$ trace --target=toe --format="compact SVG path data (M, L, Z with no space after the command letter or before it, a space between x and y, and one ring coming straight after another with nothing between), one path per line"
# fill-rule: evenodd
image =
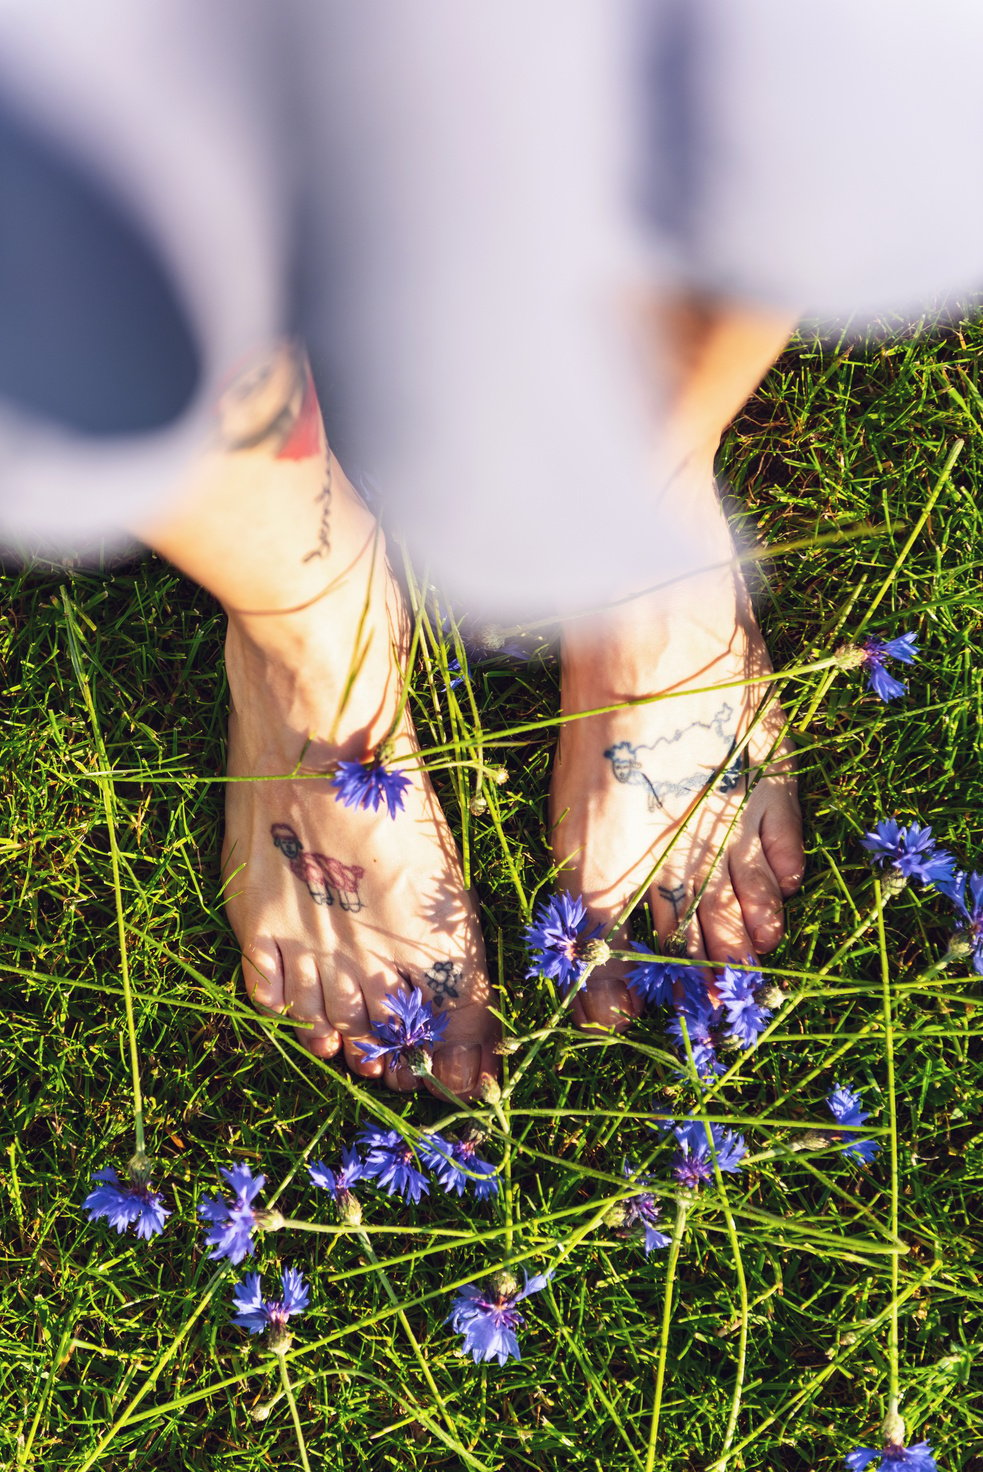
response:
M303 1046L318 1057L331 1057L337 1052L340 1041L336 1030L326 1015L320 977L316 960L310 953L288 951L284 958L284 990L285 1010L294 1021L304 1025L296 1027L296 1036Z
M586 986L578 993L571 1010L578 1026L585 1029L624 1030L640 1012L641 1005L635 993L628 988L623 975L610 968L591 974Z
M743 910L730 878L729 868L724 866L714 874L703 893L697 912L706 957L712 962L740 961L754 954L754 946L745 926Z
M454 1007L447 1012L448 1024L433 1054L433 1079L425 1080L427 1089L442 1098L442 1088L462 1098L471 1098L480 1095L483 1078L495 1079L499 1070L493 1048L499 1037L499 1026L482 999Z
M775 794L765 809L760 827L760 839L764 855L773 872L782 895L790 896L801 886L805 865L801 813L794 791L787 787Z
M425 1081L428 1089L438 1097L443 1097L441 1087L461 1098L472 1098L479 1092L482 1072L494 1077L493 1059L489 1048L486 1052L480 1043L451 1043L436 1049L433 1056L433 1078Z
M245 946L242 953L242 973L246 992L253 1004L260 1010L282 1013L285 1006L283 965L280 950L274 940L260 937Z
M753 842L731 852L728 862L732 886L740 904L745 928L755 950L759 954L771 951L779 944L784 932L783 895L775 873L765 858L760 844L756 838Z

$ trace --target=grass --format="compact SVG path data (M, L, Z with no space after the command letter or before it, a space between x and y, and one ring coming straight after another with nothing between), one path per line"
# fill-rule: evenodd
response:
M832 1468L856 1444L877 1445L892 1383L892 1335L909 1440L929 1439L943 1469L983 1468L983 1423L972 1379L983 1340L979 1204L983 1173L983 1005L976 975L935 969L952 929L945 901L910 888L870 918L876 890L858 838L880 816L927 820L966 866L980 865L983 510L983 322L967 320L848 345L798 337L730 430L720 456L748 535L776 550L756 565L760 616L778 669L821 663L851 633L918 630L924 651L905 700L886 708L863 692L860 674L823 668L788 679L783 692L798 742L810 869L771 967L791 992L767 1039L706 1096L705 1115L746 1133L747 1170L719 1179L692 1204L675 1253L644 1255L606 1222L626 1155L665 1183L667 1221L675 1216L668 1148L649 1124L656 1109L691 1110L699 1096L675 1071L655 1014L618 1041L587 1039L561 1019L534 1043L554 1006L548 986L527 978L521 931L537 893L551 885L544 810L558 687L553 658L479 665L458 703L442 691L448 650L424 640L412 699L424 745L453 745L435 777L476 886L507 1029L521 1040L505 1066L520 1075L500 1112L476 1107L511 1188L489 1207L440 1197L413 1207L364 1192L366 1238L340 1227L306 1181L305 1156L333 1161L360 1122L394 1116L423 1128L454 1112L429 1099L393 1099L307 1057L289 1031L257 1018L238 994L237 951L218 896L225 695L218 611L208 597L152 557L100 571L32 568L4 575L2 786L3 1139L0 1143L0 1448L12 1468L286 1469L305 1465L278 1364L228 1323L233 1272L202 1257L194 1205L233 1157L267 1173L266 1200L333 1229L264 1237L258 1266L302 1265L313 1293L286 1364L313 1468L625 1469ZM81 1218L90 1172L111 1162L122 1172L136 1142L120 931L132 996L148 1150L173 1214L164 1235L147 1245ZM445 1324L451 1288L507 1261L555 1276L528 1304L522 1363L475 1368ZM862 1087L882 1153L865 1173L833 1147L790 1151L808 1127L828 1122L823 1099L837 1079ZM509 772L505 784L476 776L472 758Z

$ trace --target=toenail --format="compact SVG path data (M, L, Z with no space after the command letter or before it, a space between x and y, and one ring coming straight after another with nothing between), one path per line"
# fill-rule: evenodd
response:
M459 1094L471 1092L475 1086L480 1068L481 1050L479 1045L456 1045L452 1044L438 1050L434 1056L434 1071L439 1080L452 1092Z

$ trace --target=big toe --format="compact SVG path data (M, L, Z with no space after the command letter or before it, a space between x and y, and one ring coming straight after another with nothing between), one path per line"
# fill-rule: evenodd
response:
M500 1035L498 1023L486 1003L477 1001L456 1007L447 1013L448 1025L439 1043L434 1049L432 1062L433 1076L424 1080L429 1090L440 1098L446 1090L464 1099L479 1097L484 1089L484 1081L497 1077L498 1068L494 1049Z
M574 1019L580 1028L613 1031L623 1031L640 1012L640 1006L634 993L629 989L623 976L611 970L591 973L586 984L578 994L572 1006Z
M796 892L802 883L805 866L802 820L798 802L793 787L784 785L768 804L763 815L760 830L760 840L763 853L774 875L782 895L787 897Z

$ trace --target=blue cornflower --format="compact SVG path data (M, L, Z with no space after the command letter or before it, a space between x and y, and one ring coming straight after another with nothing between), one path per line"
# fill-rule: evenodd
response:
M235 1287L232 1297L236 1311L231 1321L253 1334L269 1331L269 1348L282 1352L289 1347L289 1337L286 1332L287 1320L304 1312L309 1305L309 1291L301 1272L287 1267L281 1274L282 1296L281 1300L265 1300L262 1296L260 1275L254 1272L247 1274L243 1282Z
M469 1184L478 1200L485 1199L497 1194L499 1187L494 1165L477 1156L475 1142L469 1138L451 1141L434 1131L421 1136L418 1152L423 1163L434 1172L439 1183L446 1193L456 1192L461 1197Z
M386 768L377 757L364 762L339 761L331 782L335 789L335 798L346 806L358 809L377 811L384 803L392 819L404 806L404 794L411 784L409 779L403 772Z
M738 1173L741 1161L746 1151L744 1137L715 1124L709 1126L712 1144L708 1141L706 1128L702 1121L689 1121L669 1126L681 1147L673 1163L673 1171L679 1183L696 1190L701 1183L714 1179L713 1164L714 1155L721 1172Z
M848 1454L844 1459L851 1472L862 1472L874 1459L880 1459L874 1472L916 1472L937 1472L937 1465L928 1442L919 1442L908 1448L896 1443L880 1448L858 1448Z
M572 984L578 987L587 964L583 954L585 946L600 935L603 927L599 924L588 931L589 917L584 899L561 893L542 902L526 930L526 943L533 957L533 962L526 975L531 977L540 973L555 980L563 995Z
M729 1023L728 1036L737 1039L745 1051L754 1047L772 1015L772 1010L756 1002L756 994L766 986L761 972L753 967L750 957L748 966L743 968L729 963L717 983L717 991Z
M650 1187L655 1183L648 1177L637 1177L633 1182L634 1186L641 1188L636 1194L622 1200L619 1205L624 1214L622 1227L626 1235L641 1230L646 1257L653 1250L668 1247L671 1239L657 1228L656 1223L660 1220L662 1208L659 1199L644 1188ZM626 1178L632 1178L633 1168L626 1161L622 1170Z
M888 673L883 662L890 657L911 665L918 655L915 633L907 633L886 641L873 637L866 638L859 647L864 655L862 666L868 677L868 687L884 702L905 694L906 686Z
M337 1204L342 1205L350 1193L350 1188L365 1174L365 1169L357 1152L352 1147L342 1147L342 1168L337 1171L332 1171L319 1162L308 1165L308 1172L314 1184L330 1193Z
M264 1213L253 1208L252 1203L265 1183L265 1175L253 1176L248 1164L239 1164L230 1169L220 1168L220 1172L236 1196L231 1203L219 1198L206 1198L199 1204L198 1213L201 1218L212 1223L205 1233L205 1244L214 1249L207 1255L213 1259L227 1258L237 1264L254 1250L253 1238L262 1223Z
M667 1032L676 1039L679 1054L685 1059L686 1055L681 1018L685 1018L687 1034L697 1074L702 1079L714 1075L719 1075L725 1071L724 1065L717 1056L715 1030L719 1025L722 1009L705 999L692 1005L684 1001L677 1009L676 1017L667 1025Z
M633 943L632 948L643 958L630 969L626 978L627 984L645 1004L674 1006L677 986L682 987L684 999L692 1003L707 1002L706 985L699 967L681 965L671 959L660 956L640 944Z
M929 826L913 823L907 828L901 828L896 819L888 819L880 822L861 840L862 844L872 855L875 862L887 861L907 879L915 879L926 884L948 886L954 878L954 858L944 850L938 849Z
M82 1208L89 1213L90 1222L103 1216L120 1234L133 1224L138 1237L147 1239L163 1231L165 1220L171 1213L163 1207L161 1194L151 1191L149 1182L132 1181L122 1185L113 1167L92 1173L92 1180L102 1183L86 1195Z
M837 1122L848 1127L860 1127L869 1117L869 1113L861 1110L862 1097L860 1093L845 1087L837 1086L827 1098L827 1105ZM869 1165L880 1146L874 1139L859 1139L854 1133L840 1134L839 1138L849 1142L842 1153L854 1157Z
M390 1195L401 1195L415 1202L423 1195L429 1195L429 1186L424 1174L415 1167L413 1150L397 1131L370 1124L357 1137L358 1143L368 1148L363 1167L364 1176L374 1180Z
M379 1042L357 1042L368 1060L385 1059L394 1067L402 1062L413 1071L421 1070L421 1055L440 1039L450 1020L448 1015L436 1015L420 990L414 987L409 993L389 994L382 1000L395 1020L371 1023Z
M522 1359L515 1331L524 1325L524 1317L515 1307L518 1302L545 1287L551 1274L526 1277L523 1288L519 1292L517 1282L511 1274L501 1272L493 1281L488 1292L483 1291L473 1284L465 1285L458 1293L448 1317L454 1331L463 1335L462 1353L470 1353L476 1364L497 1358L500 1365L504 1365L509 1358Z
M953 902L957 912L967 924L962 934L969 945L974 968L979 974L983 974L983 874L975 873L969 874L961 871L950 881L941 881L935 886Z

